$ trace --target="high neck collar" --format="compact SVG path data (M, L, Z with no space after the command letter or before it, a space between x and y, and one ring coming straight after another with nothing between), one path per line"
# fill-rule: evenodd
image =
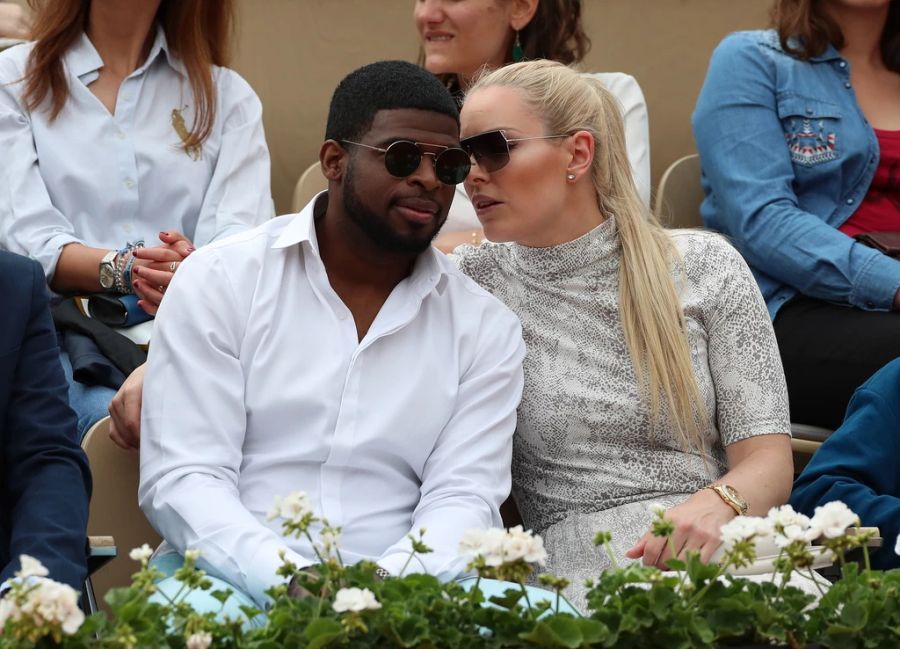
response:
M614 268L618 266L619 248L619 241L614 217L610 214L605 221L577 239L551 247L535 248L515 243L511 244L511 257L514 263L527 274L534 276L544 276L567 277L576 276L586 269L595 270L602 268Z

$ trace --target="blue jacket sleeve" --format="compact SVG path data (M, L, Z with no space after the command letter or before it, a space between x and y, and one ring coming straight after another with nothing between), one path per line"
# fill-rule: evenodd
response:
M3 433L6 498L10 529L9 550L10 564L1 567L0 580L6 581L19 567L19 556L26 553L38 559L49 569L49 576L80 591L86 576L86 532L91 481L87 459L79 444L75 414L68 406L67 385L60 362L56 336L49 309L44 275L38 263L28 262L32 272L30 296L23 290L22 308L27 310L27 321L18 353L8 358L15 364Z
M850 402L846 419L815 454L795 483L790 503L799 511L812 516L815 507L834 500L842 501L858 514L864 526L879 526L884 540L884 547L872 555L872 567L886 569L900 566L900 557L893 551L900 528L900 472L896 466L900 453L900 360L895 360L880 371L856 392Z
M801 210L794 189L795 174L777 110L774 62L750 36L734 33L716 48L691 122L700 157L711 208L704 206L704 217L714 210L712 227L727 234L752 267L810 297L849 304L865 309L890 309L900 282L900 263L858 243L824 221L823 216Z

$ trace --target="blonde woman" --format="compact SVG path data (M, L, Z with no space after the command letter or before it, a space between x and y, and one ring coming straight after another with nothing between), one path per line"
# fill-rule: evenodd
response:
M506 66L481 78L469 91L462 110L462 144L474 161L465 185L490 243L456 249L460 267L520 315L526 340L525 385L514 448L513 493L526 525L544 536L550 557L549 570L572 579L570 597L577 606L584 607L584 578L594 577L609 564L590 542L595 531L611 530L619 560L635 559L661 567L670 554L662 542L648 534L651 503L661 502L676 525L675 546L679 555L696 548L708 561L720 543L718 528L742 511L758 515L788 499L792 476L788 408L784 378L771 323L753 277L739 254L718 235L696 231L666 231L646 212L638 194L627 157L621 113L613 96L599 83L555 62L535 61Z

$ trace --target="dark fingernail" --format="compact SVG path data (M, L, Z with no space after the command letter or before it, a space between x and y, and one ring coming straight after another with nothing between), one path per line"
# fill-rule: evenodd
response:
M132 269L132 273L135 274L140 275L142 271L141 271L140 267L135 265Z
M162 232L160 232L160 236L169 236L169 233L164 231Z

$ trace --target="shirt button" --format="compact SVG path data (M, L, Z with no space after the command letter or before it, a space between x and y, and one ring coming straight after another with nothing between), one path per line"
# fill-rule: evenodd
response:
M806 114L809 116L810 116L814 113L813 112L811 108L807 108L806 110Z
M846 201L847 205L852 205L854 202L855 201L851 198L847 198Z
M133 227L129 224L125 224L123 227L123 231L127 234L131 234L133 230Z
M123 100L127 101L131 99L131 94L128 92L124 92L121 97Z
M116 133L116 137L121 140L123 140L126 138L126 134L123 131L119 130Z
M839 66L839 67L844 68L846 68L847 64L846 61L840 61Z
M850 89L852 86L850 82L848 81L844 83L845 87L845 88Z
M131 179L126 179L124 182L124 186L129 189L133 188L135 184L133 180Z

